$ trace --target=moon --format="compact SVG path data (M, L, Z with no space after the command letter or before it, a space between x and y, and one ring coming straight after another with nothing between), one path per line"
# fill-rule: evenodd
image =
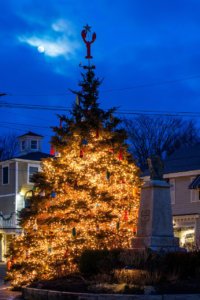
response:
M41 46L38 46L37 50L39 51L37 52L44 53L45 51L45 50L44 46L40 45Z

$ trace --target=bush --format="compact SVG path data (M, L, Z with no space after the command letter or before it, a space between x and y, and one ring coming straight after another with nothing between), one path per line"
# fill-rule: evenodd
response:
M130 268L144 270L153 276L159 277L166 280L171 280L173 278L177 280L181 279L194 278L200 278L200 251L192 252L181 252L161 253L150 251L148 248L146 251L138 252L131 250L126 250L121 252L120 257L120 261L124 264L128 265ZM159 274L159 276L156 275Z
M119 259L119 254L120 256L121 251L120 249L117 249L113 250L85 250L82 254L79 261L79 271L84 274L91 275L93 275L101 273L109 273L114 269L118 267L121 267Z
M147 270L151 272L158 270L163 263L163 260L165 256L151 250L152 249L148 249L141 251L136 251L132 249L126 249L128 250L123 250L120 254L120 260L122 263L122 265L128 266L128 267L136 269Z
M145 285L145 281L148 276L148 272L144 270L132 269L119 269L114 271L114 280L118 283L132 284L141 285L141 286Z
M192 278L199 276L200 276L200 253L198 250L197 252L181 253L168 253L165 258L164 263L164 269L163 271L167 273L171 272L179 274L179 278L181 279Z
M136 251L132 249L128 249L121 251L120 256L119 258L123 265L126 266L133 267L137 269L145 269L147 262L148 261L151 254L151 251L147 249L148 250L140 251Z

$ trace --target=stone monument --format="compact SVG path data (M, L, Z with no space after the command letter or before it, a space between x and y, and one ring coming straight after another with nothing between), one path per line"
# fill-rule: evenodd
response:
M150 174L150 181L145 183L142 188L141 195L141 200L139 212L138 225L136 237L132 239L132 248L136 250L146 250L144 249L149 248L155 251L163 251L167 252L172 251L176 251L180 250L179 245L179 239L174 237L173 231L172 214L171 208L170 189L170 185L163 178L163 164L158 156L148 159L148 163Z

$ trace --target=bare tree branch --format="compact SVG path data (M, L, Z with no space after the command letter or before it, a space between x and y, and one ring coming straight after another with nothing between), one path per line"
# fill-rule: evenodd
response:
M169 155L182 146L187 147L185 146L193 145L200 141L199 130L194 121L195 120L184 120L180 118L172 117L157 117L151 116L141 115L131 119L124 119L123 122L127 131L130 144L130 149L134 157L137 161L139 166L144 170L147 166L147 158L154 155L158 155L163 159L165 155Z
M14 157L17 153L18 148L19 144L18 145L17 135L15 134L8 134L10 135L5 135L0 137L0 161L2 161L10 159Z

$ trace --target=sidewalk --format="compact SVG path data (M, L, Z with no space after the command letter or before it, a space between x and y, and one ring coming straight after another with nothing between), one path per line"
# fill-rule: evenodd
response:
M21 292L15 292L11 291L9 286L8 285L4 285L3 282L0 282L0 300L12 300L16 299L17 300L21 300L23 299L21 295L22 295Z
M12 300L16 299L17 300L21 300L23 299L21 295L22 295L21 292L14 292L10 290L10 287L8 283L4 283L4 278L6 274L6 264L1 262L0 263L0 300Z

